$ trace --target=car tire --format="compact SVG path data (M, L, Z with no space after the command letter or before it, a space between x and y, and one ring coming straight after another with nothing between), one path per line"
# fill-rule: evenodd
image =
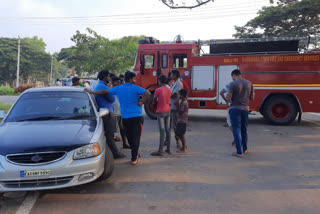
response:
M271 123L277 125L287 125L293 122L297 116L298 110L294 100L291 97L283 95L277 95L279 96L274 96L268 99L265 104L263 110L263 115L266 120Z
M112 175L114 167L114 160L113 155L111 151L107 145L106 144L105 155L105 159L104 170L100 178L100 179L104 180L109 178Z

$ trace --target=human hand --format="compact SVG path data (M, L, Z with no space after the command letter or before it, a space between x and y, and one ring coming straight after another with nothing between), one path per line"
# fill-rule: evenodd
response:
M137 104L138 106L143 107L144 103L141 101L137 102Z
M91 93L91 90L87 88L84 88L84 91L88 93Z

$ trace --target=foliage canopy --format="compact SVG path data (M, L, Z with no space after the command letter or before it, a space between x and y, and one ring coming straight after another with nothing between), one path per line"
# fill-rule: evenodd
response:
M263 7L258 13L258 16L251 20L244 26L235 26L236 32L233 36L236 38L250 38L273 37L292 37L315 36L320 36L320 0L280 0L276 6Z

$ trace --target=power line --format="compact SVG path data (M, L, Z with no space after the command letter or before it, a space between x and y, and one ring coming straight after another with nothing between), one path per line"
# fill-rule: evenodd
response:
M226 14L226 13L218 15L217 14L213 15L209 15L197 16L198 17L193 16L176 18L165 19L153 20L127 21L123 21L119 22L119 21L106 20L102 20L94 22L83 22L79 23L67 22L61 22L51 23L51 25L66 25L70 24L79 25L91 25L89 24L98 25L128 25L147 24L158 23L177 22L194 21L199 20L203 20L214 19L224 17L236 17L248 15L252 15L247 13L250 11L245 11L247 12ZM48 22L40 24L41 23L30 23L28 24L35 25L48 25L49 23ZM251 12L255 12L257 11L253 11Z
M91 19L96 20L94 19L109 18L115 18L119 19L128 18L137 17L141 16L141 18L150 17L150 16L154 17L158 16L159 17L164 16L169 14L173 15L184 14L192 14L199 13L207 11L219 11L229 9L255 7L257 7L257 5L246 6L248 4L260 2L266 2L269 0L260 0L258 1L248 2L242 3L242 4L238 6L232 5L226 5L218 7L200 8L197 10L193 10L188 12L184 11L171 11L155 12L143 13L121 14L114 15L94 16L87 16L65 17L1 17L1 21L6 19L11 20L60 20L60 19L64 20Z
M153 16L145 17L138 17L130 19L112 19L108 18L89 20L81 20L80 24L89 23L96 24L101 23L112 22L115 24L128 24L133 22L144 23L167 21L181 21L181 19L186 20L192 18L190 19L195 19L212 18L224 16L226 17L242 15L250 15L247 13L251 13L258 12L253 8L249 10L247 6L246 10L234 10L226 12L213 12L215 13L210 12L198 14L192 14L176 15L168 17L169 16L161 17L157 16L151 17ZM0 22L13 23L30 23L32 24L37 23L50 24L48 23L67 24L79 24L78 21L74 20L43 20L38 20L0 20Z

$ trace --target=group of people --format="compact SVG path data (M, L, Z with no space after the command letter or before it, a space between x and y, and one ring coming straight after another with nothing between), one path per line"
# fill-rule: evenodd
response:
M85 87L89 88L91 87L91 83L87 80L82 80L78 77L73 77L71 80L71 85L67 82L62 81L64 80L57 79L55 80L54 85L55 86L72 86Z
M106 140L109 147L112 152L115 159L126 157L118 149L114 141L114 128L114 124L118 125L123 143L123 148L131 148L131 164L136 165L140 157L139 152L141 134L142 134L144 120L142 110L142 106L147 103L151 95L149 91L139 86L135 85L137 75L133 72L127 71L124 76L124 84L120 78L106 70L101 70L98 75L98 80L95 84L93 83L90 89L86 88L85 91L94 95L99 108L104 108L108 109L110 113L102 118L104 123ZM160 141L159 150L150 155L160 156L164 155L163 149L165 145L167 146L166 153L171 154L170 144L171 138L171 126L175 133L175 137L179 153L183 153L187 152L187 148L185 136L188 118L188 107L187 96L189 88L183 90L183 84L178 70L173 70L168 76L160 75L158 78L158 82L161 87L156 90L154 95L157 103L157 115L160 133Z
M119 127L121 136L123 143L123 148L127 149L131 149L131 165L137 165L140 157L139 150L144 121L142 107L149 100L151 93L147 90L136 85L136 73L127 71L123 77L124 81L120 78L106 70L101 70L98 75L98 81L89 88L85 88L86 92L94 94L99 108L104 108L108 109L110 113L102 118L104 123L106 140L108 145L116 159L126 157L118 149L114 141L115 123ZM157 151L151 153L152 156L164 156L165 152L172 155L171 146L171 130L173 129L175 135L176 145L178 149L176 153L184 153L188 152L185 135L188 122L188 105L187 98L191 88L183 81L178 70L172 70L167 76L163 75L158 76L158 85L161 86L155 90L154 97L156 106L156 111L159 129L160 137L159 147ZM254 100L254 90L251 82L242 78L240 70L236 69L231 74L233 81L229 83L227 89L220 93L229 106L228 111L228 123L233 134L235 146L237 150L233 155L237 157L241 157L248 152L247 144L248 138L247 128L248 124L249 104L249 100ZM166 150L163 149L166 145Z
M131 148L131 164L136 165L140 157L139 151L141 134L142 134L144 120L143 116L142 107L150 97L151 93L147 90L134 84L136 81L136 74L129 71L125 73L124 78L125 83L121 84L121 79L114 75L110 75L111 73L107 70L101 70L98 75L98 81L96 85L92 85L92 89L84 88L89 93L94 94L99 108L107 108L110 113L102 118L104 124L106 140L109 147L112 152L115 159L126 157L118 149L114 141L114 125L116 120L118 122L123 142L123 148ZM129 145L125 142L127 138Z
M159 150L150 154L156 156L164 156L164 151L163 149L165 145L167 146L166 153L171 154L171 128L174 130L176 143L178 149L177 153L185 153L189 150L187 148L185 135L188 121L188 108L187 95L190 88L184 87L183 81L180 77L180 74L178 70L172 70L167 77L161 74L158 78L158 84L160 87L156 89L154 96L155 100L156 98L157 108L156 110L160 136Z

